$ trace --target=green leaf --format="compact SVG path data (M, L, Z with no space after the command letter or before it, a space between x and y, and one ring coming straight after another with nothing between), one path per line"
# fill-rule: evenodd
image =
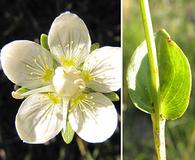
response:
M158 65L159 69L160 89L160 115L167 119L175 119L181 117L187 108L189 102L191 89L191 72L189 63L187 59L180 48L179 48L175 42L171 40L170 36L168 34L165 30L161 30L155 35L155 39L157 51ZM144 41L135 51L129 64L128 68L127 77L128 85L130 96L135 106L141 110L147 113L153 113L154 111L152 99L151 86L151 78L149 66L149 61L148 59L146 42Z
M104 93L104 95L112 101L115 102L115 101L119 101L120 98L119 97L115 92L112 92L108 93Z
M68 120L67 119L66 125L66 129L64 132L64 129L62 129L61 134L65 143L68 144L72 142L70 141L72 141L74 137L74 133L75 133L72 129L70 124Z
M147 113L153 113L154 109L152 103L152 98L151 100L152 95L151 90L151 76L149 66L149 62L147 52L147 48L145 40L135 51L132 57L128 67L127 74L127 79L128 87L131 99L135 106L141 110Z
M100 44L96 42L97 43L93 43L91 46L91 48L90 52L94 51L96 49L100 48Z
M40 38L40 42L41 46L42 46L46 49L49 50L48 41L48 36L45 34L41 34Z

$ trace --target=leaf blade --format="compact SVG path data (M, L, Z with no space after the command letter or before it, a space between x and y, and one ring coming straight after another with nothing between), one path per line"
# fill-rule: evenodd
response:
M157 33L157 37L156 39L158 46L157 44L157 49L159 52L158 56L160 79L160 93L161 109L161 113L166 119L171 120L181 117L183 115L187 108L189 101L191 89L191 74L189 62L184 54L177 44L173 41L171 39L167 32L164 30L162 30ZM166 47L161 47L161 46L165 46ZM168 77L166 76L169 75Z
M186 110L189 102L191 89L191 72L189 63L186 57L182 51L177 44L173 41L165 30L161 30L155 34L155 38L157 51L158 65L159 69L160 89L160 112L161 116L165 117L166 119L171 120L178 118L182 116ZM128 68L127 77L129 91L131 99L135 106L139 109L145 112L150 114L150 113L154 112L153 104L152 100L151 87L151 79L149 67L149 61L147 55L147 51L146 42L144 41L135 51L133 55Z

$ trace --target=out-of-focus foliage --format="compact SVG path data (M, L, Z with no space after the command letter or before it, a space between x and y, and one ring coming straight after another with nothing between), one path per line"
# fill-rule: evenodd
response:
M84 0L49 0L45 1L39 0L0 0L0 49L6 44L14 40L20 40L24 39L39 42L39 38L42 33L48 34L49 29L55 17L66 11L70 11L76 14L83 19L89 30L92 41L92 43L97 42L102 46L110 45L115 46L120 46L120 0L113 0L111 4L109 0L98 1ZM23 143L18 136L15 127L15 116L22 101L12 99L11 94L14 88L13 84L7 79L0 69L0 160L79 160L83 160L85 158L80 151L77 142L77 135L75 135L73 141L68 145L64 142L60 134L55 138L46 144L38 145L32 145ZM84 143L85 148L91 155L86 157L93 157L93 159L102 160L120 160L120 122L113 136L104 143L96 144ZM120 101L114 103L118 111L120 114Z
M195 1L191 0L158 0L154 1L150 0L150 6L154 30L156 32L162 28L166 29L174 40L182 49L188 58L191 66L193 78L193 84L195 80L194 76L195 72ZM127 92L126 82L124 79L124 160L148 160L155 159L155 154L153 144L153 137L150 116L136 109L131 102ZM168 121L166 127L166 135L167 157L168 160L193 160L195 156L195 91L192 87L192 91L190 105L183 117L174 121ZM124 0L123 25L123 47L124 77L126 77L126 73L127 65L134 50L144 39L144 35L138 0Z

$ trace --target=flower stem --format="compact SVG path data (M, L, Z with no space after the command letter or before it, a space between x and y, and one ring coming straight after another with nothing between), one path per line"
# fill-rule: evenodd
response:
M143 23L145 34L148 51L148 56L149 60L151 77L152 84L152 104L151 104L154 108L154 113L151 114L152 121L153 125L153 131L155 147L158 159L159 160L166 160L166 156L165 139L164 133L165 123L165 119L163 119L160 115L160 111L159 92L159 85L160 87L159 74L158 68L157 55L155 41L154 37L152 24L148 0L140 0L140 6Z
M88 160L93 160L91 153L87 150L85 145L83 141L83 140L78 137L77 136L76 140L78 147L83 158L83 159Z

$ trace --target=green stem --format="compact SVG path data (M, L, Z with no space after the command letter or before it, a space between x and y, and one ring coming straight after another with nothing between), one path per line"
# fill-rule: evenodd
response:
M77 136L76 140L78 147L83 158L83 159L88 160L93 160L93 158L91 154L87 149L83 141L83 140L78 137Z
M87 152L86 149L85 145L82 140L78 137L77 136L76 140L78 147L82 156L85 157L86 157Z
M160 111L159 92L159 85L160 87L159 74L158 68L157 55L155 41L154 37L152 24L148 0L140 0L140 6L142 17L144 28L146 40L148 51L148 56L149 60L151 77L152 82L151 86L152 84L152 104L154 107L154 113L151 114L152 121L153 125L153 131L155 147L158 159L159 160L166 160L166 156L165 139L164 135L165 121L160 115Z
M153 133L155 148L158 159L159 160L166 160L166 155L165 138L165 124L166 120L162 118L157 114L153 113L155 114L151 114L152 124L153 122Z
M149 7L148 0L140 0L140 4L142 16L142 20L143 20L145 34L147 45L148 51L148 55L150 64L150 68L152 81L152 85L153 93L152 91L154 98L154 105L158 105L158 99L159 81L159 77L158 68L157 57L156 50L155 39L154 39L152 23L150 13Z

